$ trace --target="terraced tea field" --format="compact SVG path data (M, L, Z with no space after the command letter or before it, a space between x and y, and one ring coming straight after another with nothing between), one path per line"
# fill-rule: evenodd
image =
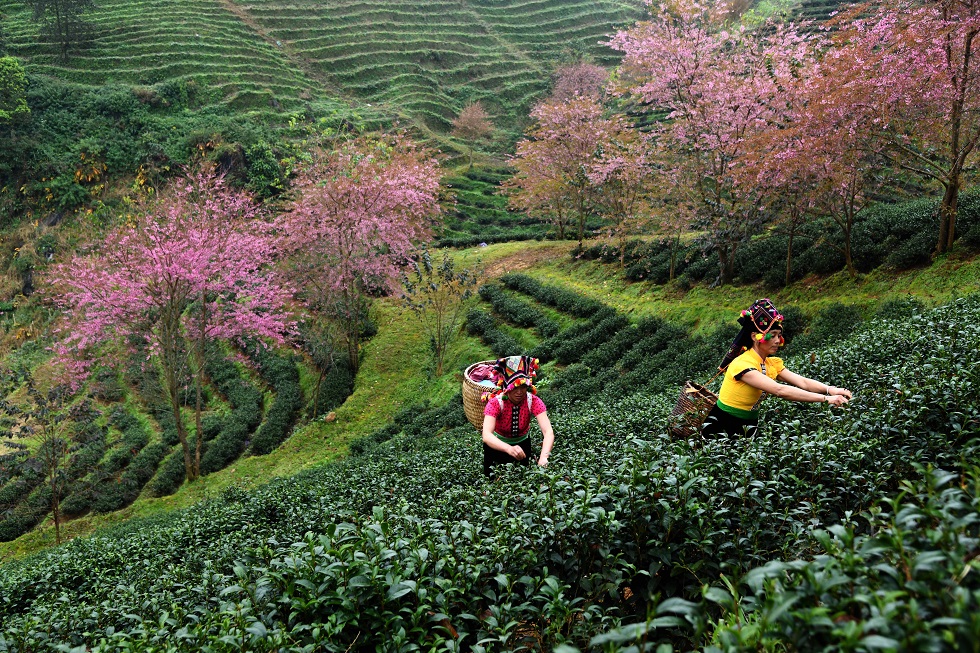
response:
M144 0L105 0L89 17L95 29L90 45L63 61L56 46L38 42L36 25L25 5L6 0L0 4L10 54L23 59L30 74L48 75L87 86L119 84L159 88L191 82L190 108L223 105L232 110L277 114L302 109L309 100L344 98L360 106L360 112L419 118L432 127L443 129L465 104L481 99L496 117L523 118L532 102L547 88L550 71L559 60L585 55L604 63L615 63L615 54L599 43L608 34L644 15L639 0L614 0L558 2L554 0L518 0L451 3L445 0L417 3L402 0L354 3L264 0Z

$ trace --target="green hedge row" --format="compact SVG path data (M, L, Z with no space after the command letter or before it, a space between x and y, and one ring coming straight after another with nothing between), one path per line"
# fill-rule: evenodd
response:
M517 292L528 295L539 302L576 317L591 318L596 313L606 308L601 302L587 298L574 292L555 286L544 284L526 275L520 274L508 274L501 277L501 282L507 287Z
M926 198L897 204L875 204L861 211L856 218L852 233L852 254L854 265L859 272L868 272L880 266L901 270L929 264L938 237L937 201ZM791 282L812 274L830 274L844 269L844 255L833 245L840 242L839 228L831 222L817 220L803 225L794 236ZM735 275L741 282L750 283L761 281L770 287L781 287L785 281L785 265L790 237L778 229L740 244L735 259ZM648 241L635 240L625 245L626 278L636 281L646 280L659 284L668 283L672 248L676 247L670 240ZM718 256L713 253L706 254L698 242L677 245L675 276L682 285L714 278L718 273ZM980 193L971 191L961 194L957 227L959 242L970 248L980 247ZM585 259L618 264L620 257L619 248L600 243L578 254Z
M469 334L480 338L498 358L524 352L524 348L512 337L499 329L493 317L488 313L472 308L467 314L466 323L466 329Z
M250 438L262 419L262 393L243 378L236 367L231 361L219 356L211 356L206 364L206 370L213 385L219 389L232 406L232 411L224 420L221 431L208 445L201 458L201 473L205 474L221 470L242 455L250 443Z
M318 396L315 403L312 399L308 404L307 413L311 420L321 415L326 414L343 404L353 391L354 377L348 358L345 353L337 353L329 370L324 374L319 386Z
M484 284L479 289L479 296L491 305L495 313L514 325L529 328L534 328L545 338L557 335L561 327L542 312L531 305L504 292L498 284Z
M95 504L104 505L100 500L103 494L117 494L121 480L121 472L130 465L133 459L148 443L150 437L139 420L123 409L118 408L109 415L109 423L121 431L122 436L117 444L82 478L72 486L62 503L62 508L66 514L79 515L94 508Z
M278 355L266 348L257 345L253 345L246 349L249 357L258 364L261 375L275 390L275 400L268 410L262 423L251 442L251 450L253 454L260 455L271 453L288 437L302 404L302 392L299 382L299 374L295 363L291 360Z

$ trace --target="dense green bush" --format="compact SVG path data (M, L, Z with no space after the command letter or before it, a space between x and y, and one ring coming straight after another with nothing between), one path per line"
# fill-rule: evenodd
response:
M0 155L0 184L26 184L27 199L34 210L69 211L96 200L107 177L133 177L141 167L153 183L201 155L198 145L206 142L205 154L219 160L224 152L234 150L238 154L218 161L237 183L266 198L282 192L288 171L281 163L289 154L281 145L275 129L243 114L214 110L196 111L207 89L193 80L173 80L145 90L123 85L87 86L71 84L45 75L31 75L28 97L33 119L12 127L13 137ZM150 96L164 109L154 109ZM78 170L84 173L79 183Z
M479 288L479 296L491 305L496 313L509 322L517 326L534 328L544 337L552 337L559 332L560 326L535 307L504 292L498 284L485 284Z
M937 201L931 197L900 203L871 205L857 214L852 231L851 242L853 263L859 272L868 272L880 266L902 270L927 264L931 261L938 237ZM795 281L811 274L830 274L844 269L840 230L830 219L816 219L798 227L792 240L793 258L790 281ZM783 227L776 227L739 245L735 259L735 275L743 283L764 282L767 287L781 287L785 284L787 252L791 240ZM633 281L647 281L663 285L668 282L671 242L667 240L651 241L634 240L625 245L626 278ZM717 254L704 255L698 242L679 245L675 273L681 286L687 288L695 282L712 279L718 270ZM957 228L959 241L971 249L980 245L980 193L970 190L960 195ZM604 245L597 245L582 251L581 257L611 263L619 261L619 248Z
M769 399L763 409L761 433L754 439L671 441L663 432L676 388L653 388L626 395L604 390L561 411L548 407L559 438L547 470L513 468L493 481L482 478L479 435L460 417L457 397L451 407L410 406L363 454L248 492L235 489L193 508L125 524L112 531L0 567L0 648L23 650L46 643L104 651L147 649L164 642L172 650L231 650L243 641L253 650L391 650L402 643L430 650L507 650L563 646L602 648L668 644L684 650L742 638L755 649L773 637L809 650L804 634L814 626L814 649L847 643L849 621L860 623L859 637L915 634L970 632L971 625L946 618L971 612L978 580L969 572L977 546L976 471L952 490L921 491L901 479L923 479L923 465L952 469L975 466L973 442L980 434L980 371L968 355L980 348L980 297L971 297L937 310L858 324L852 336L786 361L791 370L854 390L853 403L841 409ZM721 330L695 342L703 372L713 367L733 333ZM882 495L915 491L920 517L897 502L876 504ZM726 612L725 579L745 597L737 612ZM650 325L649 339L671 331L671 325ZM835 582L836 565L845 565L845 583ZM875 620L879 609L893 617L886 625ZM819 533L832 528L839 544ZM830 552L838 563L814 557Z
M151 496L159 497L168 496L175 493L183 483L186 477L186 473L183 450L179 447L172 449L168 447L169 452L159 464L159 466L148 487ZM193 441L193 437L189 440Z
M508 274L501 277L501 282L510 289L528 295L541 303L576 317L591 318L597 312L605 308L601 302L587 298L577 293L555 286L544 284L526 275L520 274Z
M251 449L254 454L261 455L269 453L279 446L289 435L293 424L302 405L302 391L299 384L299 373L294 362L262 347L253 346L247 350L250 358L258 362L260 372L265 380L272 386L276 394L275 400L265 415L265 419L255 434L251 444Z
M319 384L318 395L315 402L311 399L309 403L307 412L310 418L314 419L333 410L343 404L353 391L354 381L354 375L351 369L348 357L344 353L334 355L332 364L323 376Z
M847 305L839 303L833 303L820 310L809 322L809 326L806 332L796 337L792 345L793 351L803 352L829 344L836 340L843 340L862 324L863 318L861 309L854 305Z
M467 333L479 337L493 352L495 356L500 357L519 354L524 351L523 347L509 335L499 329L491 315L477 309L472 309L467 313L466 324Z
M214 355L208 358L206 369L211 381L221 392L232 406L232 412L224 419L221 432L209 443L201 458L201 473L206 474L220 470L241 456L249 445L249 440L262 418L262 393L239 374L238 370L232 362L220 356ZM275 426L282 427L282 421L277 421ZM270 439L264 446L270 444Z

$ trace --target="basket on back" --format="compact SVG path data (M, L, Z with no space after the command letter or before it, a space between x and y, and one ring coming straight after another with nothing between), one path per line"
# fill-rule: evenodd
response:
M717 396L706 387L688 380L681 389L675 406L668 419L668 430L671 436L678 438L688 438L698 433L708 413L717 401Z
M473 369L479 365L495 365L495 360L480 361L469 366L465 369L462 384L462 395L465 415L470 423L482 432L485 404L482 399L483 394L493 389L473 380L470 375Z

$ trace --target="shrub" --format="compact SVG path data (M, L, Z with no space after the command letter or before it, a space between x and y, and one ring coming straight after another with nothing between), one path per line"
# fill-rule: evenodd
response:
M800 353L846 338L862 323L862 312L857 306L834 303L821 310L813 317L806 332L796 337L793 346L793 351Z
M336 355L332 365L321 381L316 405L317 415L312 414L314 407L313 401L309 403L308 409L311 418L315 418L319 415L327 413L343 404L353 391L354 381L354 375L351 370L349 359L343 355Z
M510 336L499 329L490 314L472 308L467 314L466 325L469 334L479 337L491 350L496 356L501 357L511 355L516 355L525 349Z
M271 350L252 348L248 354L258 362L262 375L273 387L276 393L275 400L267 412L264 421L256 433L251 445L253 454L260 455L270 453L288 437L302 403L302 393L299 383L299 375L295 363L283 357L275 355Z
M184 482L186 473L183 452L181 448L177 448L163 459L149 485L150 494L157 497L168 496L175 493Z
M242 378L234 364L227 360L218 356L209 356L206 368L208 375L212 381L227 398L232 407L231 413L224 419L221 431L208 445L201 458L201 473L206 474L222 469L240 456L249 445L249 437L261 421L262 413L262 393Z

